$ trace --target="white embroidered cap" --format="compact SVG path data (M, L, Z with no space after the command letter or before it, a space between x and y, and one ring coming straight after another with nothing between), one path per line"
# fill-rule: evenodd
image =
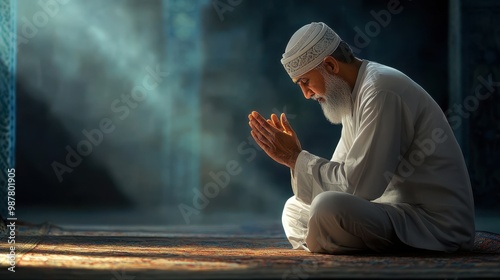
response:
M336 50L341 41L341 39L332 29L322 22L313 22L302 27L293 34L286 47L285 52L282 57L281 62L291 78L296 78L308 72L313 69L321 63L324 57L328 56Z

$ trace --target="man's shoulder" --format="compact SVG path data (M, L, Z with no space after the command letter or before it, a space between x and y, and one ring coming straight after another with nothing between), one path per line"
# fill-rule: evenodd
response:
M436 112L440 110L438 106L432 102L432 97L419 85L399 70L382 64L369 62L365 71L365 78L356 97L356 103L361 112L365 108L381 108L388 109L389 104L397 105L401 108L410 112L412 116L416 116L422 108L427 108L424 110L432 110Z
M398 95L404 95L409 91L415 94L415 91L424 91L419 85L402 72L394 68L375 62L370 61L367 65L364 74L364 78L359 90L358 97L362 99L370 98L374 95L385 92L386 93L390 93Z
M371 83L378 87L390 87L396 83L408 83L413 82L409 77L399 70L389 66L375 62L370 61L367 65L365 76L366 82Z

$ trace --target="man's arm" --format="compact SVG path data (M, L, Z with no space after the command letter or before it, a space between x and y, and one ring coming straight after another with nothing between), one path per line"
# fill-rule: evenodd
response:
M345 134L347 134L345 126L342 129L342 135L338 142L330 162L342 163L344 162L348 151L346 150L345 141ZM293 192L296 197L312 197L306 193L304 194L301 189L301 194L298 194L299 190L299 186L297 178L294 174L293 168L291 171L291 184ZM328 190L345 192L346 190L345 183L334 183L328 188Z
M313 155L306 151L300 151L293 166L286 165L293 169L292 186L295 196L306 204L310 204L316 195L325 191L338 191L350 193L369 200L373 200L381 196L385 190L392 177L386 174L393 174L399 163L402 127L404 114L404 109L399 96L390 92L378 92L372 94L361 103L359 110L360 120L352 146L347 153L345 162L335 162ZM272 135L262 128L251 124L253 137L268 155L279 162L276 158L288 153L276 149L272 149L268 147L283 147L283 145L277 144ZM259 135L262 130L267 135Z
M345 162L335 162L311 154L306 151L302 151L297 159L294 171L297 198L309 205L317 194L330 190L350 193L368 200L373 200L381 196L387 187L400 161L401 137L404 114L404 108L399 96L389 92L380 92L374 94L360 105L360 122L352 146L347 153Z

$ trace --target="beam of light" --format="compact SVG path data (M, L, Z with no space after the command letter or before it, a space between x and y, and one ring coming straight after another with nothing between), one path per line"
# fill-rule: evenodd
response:
M163 0L162 5L165 40L165 64L170 75L168 79L165 95L166 100L165 104L166 124L163 136L164 140L163 150L166 155L162 177L163 184L167 186L163 195L165 203L170 201L172 196L176 197L179 201L190 199L192 188L199 188L200 160L200 147L201 143L200 126L200 83L202 67L201 30L202 25L201 18L201 12L208 2L204 0L196 1Z

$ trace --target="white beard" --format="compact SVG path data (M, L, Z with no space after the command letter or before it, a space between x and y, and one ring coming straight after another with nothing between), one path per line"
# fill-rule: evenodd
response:
M351 114L352 101L351 98L351 90L347 82L343 79L335 75L328 74L324 68L320 68L320 73L323 75L325 83L325 89L324 96L321 96L324 100L323 102L320 102L323 112L327 120L334 124L338 124L342 123L342 118ZM314 99L317 100L319 96L315 96Z

